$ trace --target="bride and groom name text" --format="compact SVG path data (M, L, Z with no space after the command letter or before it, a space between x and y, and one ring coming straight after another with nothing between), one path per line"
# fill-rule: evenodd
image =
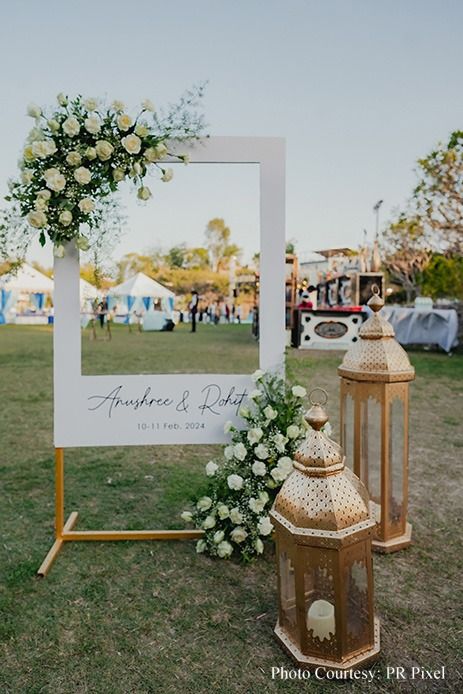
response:
M202 388L197 399L193 397L190 390L185 389L179 399L164 395L153 394L151 387L147 386L143 394L136 397L131 397L127 395L122 385L118 385L105 395L93 395L88 397L89 405L87 410L104 412L109 419L116 411L127 410L137 411L149 409L174 410L179 413L194 414L199 413L202 417L206 414L219 415L223 414L225 408L234 408L236 414L248 394L245 387L242 392L237 392L235 386L230 387L225 393L219 385L212 383Z

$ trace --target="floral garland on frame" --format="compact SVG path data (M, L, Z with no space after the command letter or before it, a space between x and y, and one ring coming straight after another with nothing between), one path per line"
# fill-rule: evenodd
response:
M169 152L168 141L191 142L200 136L204 127L202 116L198 116L195 109L203 93L204 86L199 86L185 94L176 105L170 107L166 114L157 114L154 104L149 100L145 100L135 118L127 113L123 101L114 101L108 107L101 99L76 97L72 99L62 93L57 96L58 107L47 111L31 103L27 114L35 120L35 125L28 136L19 165L21 170L19 179L9 182L10 193L5 199L13 204L10 213L10 226L16 228L18 219L25 219L33 232L39 231L40 244L45 245L47 235L55 246L55 255L63 257L65 243L74 239L81 250L88 250L89 240L83 231L99 230L111 209L111 195L127 177L137 186L137 197L144 202L153 195L144 181L148 172L158 170L161 181L168 182L173 178L173 171L159 162L169 156L188 164L188 155ZM5 246L8 239L8 220L3 220L0 240Z
M241 407L239 413L247 425L241 430L228 423L224 430L231 435L231 443L224 448L222 461L208 461L205 470L209 482L206 494L197 501L193 511L184 511L181 515L182 519L205 531L204 539L198 541L196 547L198 553L205 553L225 559L237 553L247 560L264 552L264 539L270 536L273 528L268 514L278 490L293 469L293 455L306 429L303 402L307 390L299 385L290 386L278 376L258 370L252 375L257 388L249 394L250 406Z

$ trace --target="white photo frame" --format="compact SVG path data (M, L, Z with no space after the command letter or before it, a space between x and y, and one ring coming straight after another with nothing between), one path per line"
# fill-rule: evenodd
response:
M69 243L64 258L55 258L54 277L54 443L56 448L93 446L177 444L212 444L227 441L222 427L226 421L238 422L238 409L254 386L250 374L164 374L142 375L82 375L79 279L79 255L74 243ZM281 138L251 137L211 137L203 139L189 147L181 146L181 152L190 154L191 163L220 164L258 164L260 174L260 250L259 367L264 370L283 370L285 339L285 141Z

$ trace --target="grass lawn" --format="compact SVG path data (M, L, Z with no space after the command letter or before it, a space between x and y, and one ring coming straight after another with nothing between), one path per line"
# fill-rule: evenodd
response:
M195 554L193 542L76 543L65 547L46 580L34 575L50 546L53 532L52 333L49 327L0 327L0 533L0 693L101 694L201 692L235 693L336 691L334 683L271 680L271 666L294 667L271 636L277 615L274 558L271 548L261 561L246 565L235 561L215 561ZM463 357L429 353L413 353L418 380L412 385L410 508L414 545L408 551L388 556L375 556L376 607L381 619L382 656L376 666L379 674L372 689L361 683L341 683L338 690L386 692L461 692L462 616L462 535ZM204 483L203 466L217 450L213 445L82 449L66 451L66 511L79 510L79 528L161 528L183 527L178 515L200 491ZM255 369L257 349L247 326L199 327L199 334L130 334L122 328L115 328L113 342L83 340L83 371L87 373L181 370L228 372ZM287 374L307 387L321 385L330 393L329 413L338 437L338 381L336 370L341 354L289 351ZM388 682L385 677L386 666L438 668L446 665L446 681Z

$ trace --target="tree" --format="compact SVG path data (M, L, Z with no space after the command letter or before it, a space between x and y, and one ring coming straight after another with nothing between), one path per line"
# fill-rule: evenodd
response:
M235 244L230 243L231 232L229 227L226 226L225 221L221 218L214 218L208 222L205 232L206 242L206 247L209 253L211 266L213 271L217 272L221 270L225 270L228 265L229 261L232 256L239 256L242 250Z
M463 256L457 256L449 257L435 254L431 259L422 276L421 283L422 293L435 299L443 298L463 300Z
M186 267L193 269L209 269L210 267L209 255L208 250L202 247L195 247L187 250L186 257Z
M179 268L184 267L186 260L187 255L187 251L186 244L180 244L173 247L169 250L165 256L165 261L168 267L175 268Z
M414 191L414 200L417 215L426 229L434 234L439 250L449 254L463 255L463 131L455 131L451 135L446 145L440 144L429 154L418 161L418 170L419 182Z
M391 280L401 286L406 293L408 303L416 296L420 294L422 278L423 273L430 261L432 254L429 238L422 223L419 218L402 213L396 221L392 222L383 235L381 244L384 262Z
M148 255L142 255L136 252L132 252L125 255L116 263L117 273L117 283L122 282L129 277L139 272L142 272L150 276L155 273L154 261L152 256Z

